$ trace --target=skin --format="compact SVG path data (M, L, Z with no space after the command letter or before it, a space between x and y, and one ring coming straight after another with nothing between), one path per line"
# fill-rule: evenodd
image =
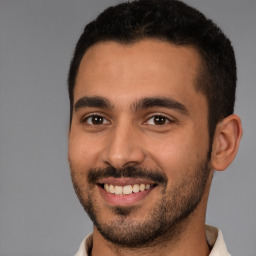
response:
M170 191L179 185L188 175L195 176L195 167L206 158L209 148L209 138L207 122L208 111L206 97L194 89L200 64L200 57L194 47L177 47L167 42L146 39L130 45L125 45L111 41L97 44L88 49L83 58L79 68L74 91L74 105L84 97L101 97L108 100L110 107L95 107L81 106L74 108L72 121L69 136L69 159L73 180L80 189L82 201L87 202L89 193L97 206L97 211L105 214L99 214L99 221L107 223L118 220L117 214L113 214L113 202L107 201L97 185L89 186L86 179L90 168L105 168L109 166L119 169L132 165L144 168L160 170L167 178L166 192ZM235 156L242 133L240 119L233 114L218 124L213 143L212 157L209 163L210 171L202 198L195 210L179 227L180 231L175 239L175 243L164 238L153 246L133 249L125 248L114 245L108 241L99 233L98 229L94 226L92 255L209 255L209 249L205 236L205 216L213 169L222 170L228 166ZM122 207L136 207L136 211L126 217L134 223L142 223L149 218L148 214L163 197L161 186L157 186L147 196L130 204L126 202ZM182 105L185 109L155 106L148 108L143 108L134 109L133 107L139 100L153 97L172 99ZM103 117L103 123L99 125L92 122L92 114ZM166 117L160 126L153 117L160 116Z

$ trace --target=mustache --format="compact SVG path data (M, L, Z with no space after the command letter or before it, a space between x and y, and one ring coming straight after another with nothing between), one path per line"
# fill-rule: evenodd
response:
M166 175L161 172L157 169L154 170L142 168L134 166L128 166L124 168L118 169L115 168L111 166L104 168L93 168L89 169L88 174L88 182L91 183L96 184L99 179L112 177L117 178L145 178L150 180L158 184L167 184L168 179L167 179Z

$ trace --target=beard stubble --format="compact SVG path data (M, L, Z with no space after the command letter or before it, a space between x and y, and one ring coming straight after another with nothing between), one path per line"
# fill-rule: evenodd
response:
M167 187L168 181L165 175L158 170L152 170L142 169L138 167L128 167L118 171L113 168L99 169L91 169L86 178L83 174L83 178L75 173L72 169L72 163L70 162L72 182L76 193L84 209L87 213L102 236L108 241L122 247L133 248L153 246L166 240L176 240L179 236L186 221L198 206L204 194L207 182L210 172L209 159L206 158L188 171L188 175L184 176L181 180L169 189ZM161 199L153 205L151 211L145 212L143 220L139 221L133 217L137 211L141 210L140 207L111 207L113 219L108 221L104 220L104 211L100 204L94 196L95 181L99 178L113 176L118 177L130 177L149 178L153 180L157 180L161 188ZM87 180L87 183L80 183L81 179Z

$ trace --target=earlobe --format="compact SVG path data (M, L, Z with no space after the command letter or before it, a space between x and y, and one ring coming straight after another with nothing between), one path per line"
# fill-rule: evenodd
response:
M212 167L214 170L221 171L226 169L231 163L235 157L238 150L239 145L242 134L242 127L240 118L234 114L225 118L217 124L213 141L213 145L211 157L212 163Z

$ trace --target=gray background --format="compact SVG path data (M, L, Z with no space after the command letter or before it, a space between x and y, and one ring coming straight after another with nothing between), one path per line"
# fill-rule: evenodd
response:
M71 185L67 160L67 143L69 108L66 80L70 59L76 42L86 24L107 6L119 2L112 0L83 1L51 0L0 0L0 256L41 256L74 255L85 234L91 231L92 225L79 203ZM202 11L216 22L232 40L236 52L238 67L238 85L236 111L242 118L244 135L236 160L225 172L217 173L214 179L208 206L207 223L221 227L230 252L234 255L245 256L255 256L256 228L255 218L256 214L256 166L255 162L256 140L255 134L256 128L255 114L256 110L256 0L185 0Z

